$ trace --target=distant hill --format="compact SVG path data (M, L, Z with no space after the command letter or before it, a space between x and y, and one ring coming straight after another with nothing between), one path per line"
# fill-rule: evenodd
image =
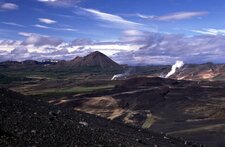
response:
M98 51L96 51L91 53L86 56L82 57L77 57L70 61L68 61L68 64L71 65L78 67L94 67L109 68L113 68L120 67L120 65L102 53Z
M5 61L0 63L3 65L18 65L22 63L18 61L17 61Z
M8 68L6 67L24 67L29 66L44 65L54 65L59 63L57 62L64 62L64 60L60 61L62 60L59 60L47 59L42 61L30 60L26 60L19 62L21 61L8 61L0 62L0 66Z
M25 65L35 65L39 64L39 62L34 60L27 60L20 62Z

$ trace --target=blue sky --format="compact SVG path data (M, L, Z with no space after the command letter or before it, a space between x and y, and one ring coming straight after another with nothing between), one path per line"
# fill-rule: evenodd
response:
M158 0L113 0L26 0L0 0L0 61L11 60L23 60L30 59L41 60L46 58L63 59L69 60L78 55L82 56L93 51L98 50L110 56L119 63L134 64L171 64L178 60L183 60L190 63L202 63L207 62L224 63L225 48L225 1L223 0Z

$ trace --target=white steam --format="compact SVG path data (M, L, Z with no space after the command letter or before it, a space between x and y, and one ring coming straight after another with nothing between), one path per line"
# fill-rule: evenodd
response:
M123 80L127 79L127 78L131 73L133 69L131 68L129 68L129 69L124 72L126 73L117 74L112 77L111 80Z
M126 75L124 74L116 74L118 75L114 75L111 80L116 80L124 78L126 78Z
M164 77L167 78L168 78L173 75L176 71L176 69L177 69L181 68L184 64L184 62L182 61L177 60L175 64L172 66L171 71Z

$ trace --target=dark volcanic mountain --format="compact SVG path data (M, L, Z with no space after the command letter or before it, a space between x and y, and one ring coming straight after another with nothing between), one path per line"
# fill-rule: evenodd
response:
M96 52L91 53L88 55L84 57L77 57L74 59L70 61L69 60L69 64L74 66L81 67L96 67L107 68L111 68L120 67L120 65L115 62L111 59L102 53L98 51L94 51Z

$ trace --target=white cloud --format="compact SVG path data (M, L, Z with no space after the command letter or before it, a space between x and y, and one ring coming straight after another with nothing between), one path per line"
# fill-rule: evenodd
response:
M58 28L53 27L49 27L44 25L36 24L32 26L43 29L50 29L56 31L62 31L75 32L77 31L77 29L71 28L66 28L56 27Z
M21 44L21 41L9 40L0 40L0 45L4 45L8 46L15 45L16 46Z
M4 3L0 4L0 9L5 10L15 10L19 8L19 6L13 3Z
M13 54L19 55L23 54L28 53L28 49L24 47L17 47L10 52Z
M117 25L118 28L118 26L121 27L119 26L124 27L129 27L133 28L142 26L144 25L136 22L135 22L127 20L119 16L107 13L102 12L97 10L91 9L82 8L81 10L83 10L83 11L88 13L92 15L96 18L103 21L110 23L114 25Z
M57 2L59 0L39 0L37 1L44 2Z
M58 23L56 21L51 19L45 18L38 18L39 22L41 22L47 24L51 24Z
M84 50L82 51L84 52L88 51L92 51L92 52L97 50L100 51L105 54L109 56L112 56L114 54L126 51L130 52L135 51L137 51L142 45L123 44L116 44L108 42L107 44L94 44L80 45L72 46L67 48L69 52L75 52L80 49Z
M32 35L33 33L22 32L18 32L18 35L25 36L23 37L28 37Z
M37 0L37 1L45 3L52 6L61 7L73 7L74 6L82 0Z
M220 29L206 28L207 29L197 30L192 30L192 32L201 33L199 34L213 35L225 35L225 29Z
M179 12L177 13L170 14L168 15L160 16L156 19L159 20L163 21L172 20L179 20L188 19L199 16L203 16L209 13L207 12Z
M141 31L137 30L126 30L122 32L124 33L123 34L127 36L141 36L145 34Z
M149 15L145 15L137 13L136 16L137 16L144 19L152 19L156 17L157 16L151 15L147 16Z
M224 63L225 49L224 51L225 45L225 36L219 35L200 35L196 36L188 37L182 35L166 34L159 34L153 33L146 36L145 42L142 42L143 46L136 51L131 53L127 52L118 54L115 58L122 63L126 63L127 60L132 63L136 63L161 64L164 62L164 64L171 64L177 60L182 60L188 63L203 63L207 62ZM122 59L126 56L126 60Z
M133 59L133 64L140 64L144 65L144 64L148 65L150 64L154 64L161 65L159 64L165 65L169 63L173 62L174 58L173 58L169 56L155 56L147 55L145 56L134 56Z
M17 23L11 22L2 22L2 24L4 24L12 26L21 27L25 27L25 26Z
M137 30L126 30L122 32L123 37L122 35L121 39L122 41L131 43L136 44L143 44L143 41L144 43L149 34L149 32Z
M89 39L77 39L73 40L70 44L70 46L80 46L89 45L93 44L93 41Z
M77 30L78 29L70 28L56 28L56 30L68 31L72 32L76 32Z
M62 43L64 42L60 39L52 37L44 36L36 34L31 34L31 35L27 37L25 41L23 41L22 45L26 45L41 46L47 45L52 46L57 46L61 44ZM28 34L21 34L24 35L30 35Z
M192 11L194 12L178 12L170 14L159 16L149 15L151 16L140 14L135 15L137 16L144 19L149 19L161 21L179 20L190 19L190 18L203 16L208 14L208 12L198 12Z
M38 28L48 29L51 28L43 25L37 24L33 25Z
M46 37L50 37L49 36L41 34L34 33L26 32L18 32L18 35L22 36L27 37L34 35Z
M20 46L21 42L21 41L7 40L0 40L0 51L9 52L15 48L16 47Z

